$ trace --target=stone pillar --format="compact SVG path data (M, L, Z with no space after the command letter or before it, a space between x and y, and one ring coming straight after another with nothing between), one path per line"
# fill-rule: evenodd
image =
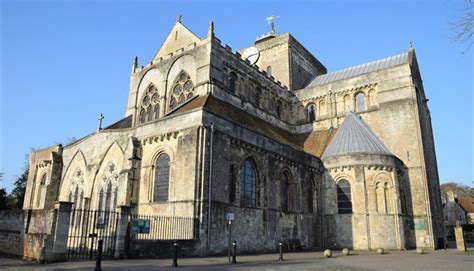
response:
M52 261L65 260L67 255L67 246L69 229L72 206L72 202L57 202L55 206L52 229L51 233L52 233L53 240L50 253L46 249L45 254L45 261Z
M465 242L464 238L463 231L462 227L460 225L456 225L456 226L454 229L456 243L457 249L458 251L465 252L466 250Z
M127 206L120 206L116 208L119 217L117 227L116 239L115 248L115 253L114 258L124 258L127 254L127 247L130 240L130 236L128 227L129 223L130 208Z

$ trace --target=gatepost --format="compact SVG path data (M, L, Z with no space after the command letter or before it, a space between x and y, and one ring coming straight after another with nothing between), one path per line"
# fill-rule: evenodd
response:
M72 206L72 202L56 202L55 206L52 229L53 238L52 253L45 252L45 261L54 261L65 260L67 256L67 246L70 221Z
M130 239L131 237L129 233L128 233L130 209L128 206L120 206L115 209L118 213L119 218L117 226L116 240L115 247L115 253L114 258L124 258L127 253L126 244L131 241Z

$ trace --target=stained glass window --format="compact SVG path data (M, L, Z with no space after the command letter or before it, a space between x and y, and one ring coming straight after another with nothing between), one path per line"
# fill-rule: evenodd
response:
M167 201L168 199L169 182L170 162L170 158L167 154L163 153L158 158L155 163L154 168L154 186L153 201L158 202Z

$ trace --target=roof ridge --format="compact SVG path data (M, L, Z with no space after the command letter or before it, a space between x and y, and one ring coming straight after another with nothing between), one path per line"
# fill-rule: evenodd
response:
M382 69L391 67L407 63L409 63L409 52L404 52L402 53L383 58L370 61L369 62L353 66L351 66L324 74L318 75L314 77L311 81L306 87L316 86L340 80L375 71Z

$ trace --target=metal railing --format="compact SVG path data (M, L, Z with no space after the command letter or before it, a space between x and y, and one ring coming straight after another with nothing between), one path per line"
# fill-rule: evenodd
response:
M197 238L195 228L197 224L197 219L190 217L170 217L164 216L142 215L132 215L132 238L136 240L188 240Z

